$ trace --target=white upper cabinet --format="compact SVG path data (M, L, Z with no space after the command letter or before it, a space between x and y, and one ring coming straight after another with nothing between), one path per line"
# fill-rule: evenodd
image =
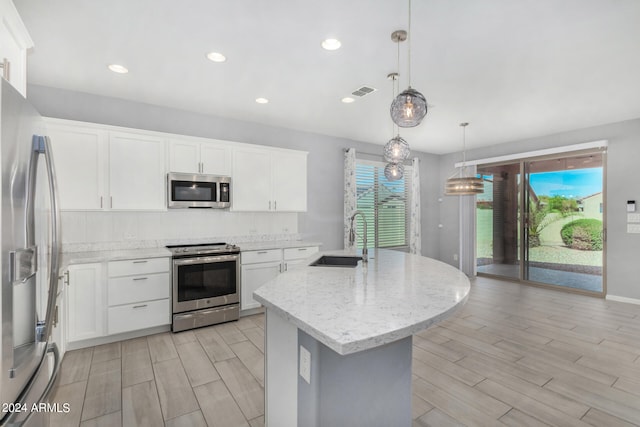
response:
M266 150L246 148L234 150L233 157L233 171L231 188L232 188L231 206L234 211L269 211L272 209L271 180L271 153Z
M163 139L143 134L109 132L109 181L110 195L109 208L116 210L162 210L166 209L165 145Z
M107 132L102 130L61 125L53 125L49 124L47 132L51 139L54 160L56 168L60 207L63 210L100 210L104 208L106 203L105 174L104 160L107 155L106 150Z
M276 153L272 157L272 181L274 205L274 210L294 212L297 211L301 212L307 210L307 152L285 151Z
M269 148L236 148L233 153L232 198L232 210L239 211L301 212L307 210L307 153L299 151Z
M213 141L200 142L195 140L187 140L171 139L169 142L169 168L170 172L192 173L200 173L226 176L230 175L231 161L231 150L228 143L217 143Z
M33 47L33 43L14 5L11 0L0 0L0 64L3 64L0 74L14 86L22 95L26 97L27 72L26 61L27 49Z

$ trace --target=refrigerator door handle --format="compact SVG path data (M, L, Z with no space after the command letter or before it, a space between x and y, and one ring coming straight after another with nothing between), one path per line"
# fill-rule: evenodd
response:
M27 210L29 217L27 221L27 242L35 247L34 218L34 203L39 155L43 153L48 177L51 213L51 228L50 232L51 238L50 268L48 280L48 295L45 319L37 325L38 334L37 339L41 342L47 342L51 334L53 316L58 290L58 277L61 235L60 226L60 216L56 176L49 136L34 135L32 139L33 148L29 173L29 182L27 200Z
M51 335L54 313L58 291L58 277L61 235L60 224L60 215L57 184L50 139L48 136L40 137L42 142L41 151L44 155L46 162L46 168L48 176L51 208L51 237L52 235L49 282L49 290L45 321L44 341L48 341Z

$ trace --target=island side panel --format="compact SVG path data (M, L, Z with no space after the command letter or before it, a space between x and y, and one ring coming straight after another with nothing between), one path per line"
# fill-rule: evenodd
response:
M297 405L298 397L297 383L298 361L298 328L267 308L266 313L265 354L265 427L297 427L298 410Z
M412 336L407 337L389 344L364 351L347 355L340 355L304 332L298 329L298 344L311 352L311 385L298 375L298 426L313 427L346 426L389 427L410 427L412 422L411 415L411 397L412 387L411 374L412 352Z

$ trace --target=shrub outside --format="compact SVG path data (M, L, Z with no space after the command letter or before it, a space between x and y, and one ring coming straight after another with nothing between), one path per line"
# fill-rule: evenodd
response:
M591 218L585 218L573 221L564 225L561 230L561 237L565 245L573 249L595 251L603 249L602 234L602 221Z

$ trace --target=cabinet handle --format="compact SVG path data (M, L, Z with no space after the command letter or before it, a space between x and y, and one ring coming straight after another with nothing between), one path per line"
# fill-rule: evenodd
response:
M283 271L283 266L281 263L279 266L279 273L282 273Z
M139 281L146 280L149 278L147 277L140 277L138 278L133 278L133 281Z
M271 201L269 201L269 210L271 210Z
M285 272L288 271L288 263L284 263L284 270Z
M258 251L257 254L266 254L269 252L267 251Z
M103 206L103 196L100 196L100 207L102 210Z
M58 319L59 314L58 305L56 305L55 308L53 320L53 327L55 327L58 325L59 317Z
M277 201L274 201L274 210L277 210Z
M114 197L110 196L110 208L113 208L113 198Z
M65 279L65 283L68 285L66 286L70 286L70 281L69 272L68 270L64 272Z
M1 62L0 64L0 68L4 69L3 70L3 76L5 80L10 81L10 62L7 58L3 58L2 64Z
M298 248L298 251L306 251L309 249L307 248Z
M147 304L143 304L134 306L133 305L133 309L142 308L147 307Z
M133 261L134 265L135 264L147 263L149 261L147 260L139 260L137 261Z

